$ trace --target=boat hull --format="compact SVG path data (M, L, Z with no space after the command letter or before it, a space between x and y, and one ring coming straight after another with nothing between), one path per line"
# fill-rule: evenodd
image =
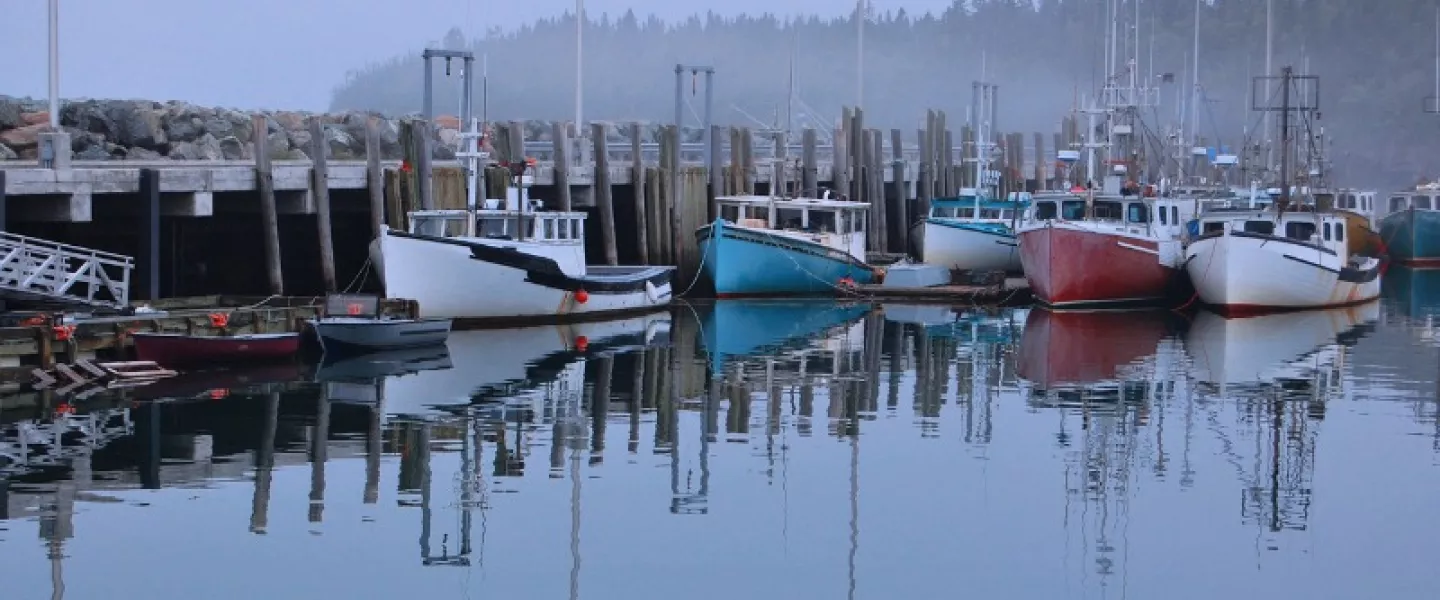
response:
M385 266L380 270L387 296L416 300L420 318L447 318L475 324L513 324L602 318L619 314L656 310L670 303L673 267L589 267L586 276L571 276L562 271L554 259L507 248L501 248L468 241L403 233L391 230L371 244L372 257Z
M992 271L1001 270L1011 273L1019 273L1022 269L1021 258L1016 237L1012 232L981 227L961 221L929 219L924 222L924 242L922 257L924 263L965 271Z
M194 336L179 334L137 332L131 335L137 360L148 360L167 367L223 366L227 364L278 361L294 358L299 349L300 333L253 334L230 336Z
M717 296L728 297L790 295L834 295L841 281L847 278L860 285L874 282L874 272L871 267L843 252L820 245L757 230L738 227L717 221L696 231L697 242L703 248L704 260L703 269L714 285Z
M1389 214L1381 222L1381 237L1392 260L1406 266L1440 267L1440 211L1411 209Z
M1186 271L1195 289L1199 301L1227 315L1250 314L1270 311L1344 306L1362 303L1378 297L1381 291L1382 260L1366 257L1358 269L1344 264L1338 255L1309 244L1299 243L1271 236L1233 234L1202 238L1191 243L1186 252Z
M1047 224L1018 234L1022 267L1032 292L1037 300L1052 307L1071 307L1159 303L1177 294L1177 271L1165 264L1164 257L1173 252L1178 253L1178 241L1162 241L1070 226L1063 224Z
M398 349L443 344L449 335L452 319L440 318L393 320L333 317L308 321L324 351L329 352L364 352L391 349Z

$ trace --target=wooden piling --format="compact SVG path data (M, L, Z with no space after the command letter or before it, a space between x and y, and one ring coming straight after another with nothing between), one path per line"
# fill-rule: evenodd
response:
M949 158L951 148L948 142L948 120L945 112L941 110L936 112L935 130L936 140L936 167L935 171L937 175L935 183L937 188L936 195L943 197L951 197L951 178L954 174L950 172L949 166L951 162Z
M433 124L426 120L419 120L414 122L411 132L412 140L415 150L415 159L419 205L424 210L432 210L436 208L433 190L433 173L432 169L433 153L431 145L432 131Z
M891 191L895 205L899 209L890 211L897 216L899 228L895 228L900 252L908 256L910 252L909 232L911 219L905 177L905 168L906 164L903 145L903 137L900 129L892 129L890 133L892 150L891 172L892 176Z
M668 254L672 260L670 264L680 265L683 258L681 237L682 233L681 214L678 204L683 194L681 182L681 128L677 125L668 129L671 172L669 177L670 185L665 194L667 210L669 242L670 248Z
M618 265L618 257L613 203L608 160L607 132L605 124L596 122L591 124L594 149L594 189L595 199L601 218L602 241L607 264L613 266Z
M367 184L370 200L370 217L372 234L378 239L385 223L385 194L384 173L381 160L382 150L379 137L378 122L376 118L372 117L366 121L366 138Z
M943 169L946 174L945 182L947 196L957 196L960 190L958 172L954 159L954 141L953 130L943 129L943 137L941 150L942 154Z
M138 294L140 299L153 301L160 299L160 213L160 178L158 169L149 168L139 170L139 192L141 203L141 250L136 258L137 274L137 284L134 289ZM0 171L0 195L3 195L3 171Z
M327 152L328 146L320 117L311 117L309 125L309 132L311 136L311 149L312 165L310 181L310 189L316 208L316 216L320 260L324 289L328 294L337 291L333 243L329 192Z
M851 193L850 186L849 133L852 121L850 107L842 107L842 114L840 127L833 132L832 153L832 178L831 183L836 196L847 196Z
M267 118L263 115L252 115L252 141L256 165L257 189L259 193L264 241L263 249L266 262L270 293L277 296L284 294L278 226L278 219L272 169L269 155Z
M790 197L788 190L788 178L787 156L788 152L786 134L785 132L775 132L773 142L773 163L771 179L771 195L778 197Z
M873 211L878 222L876 227L879 237L877 244L877 249L882 252L889 252L889 230L888 207L884 188L883 147L883 140L880 130L872 128L869 132L870 154L870 189Z
M525 138L523 122L519 121L510 121L507 126L507 136L510 152L511 160L525 161L528 157L525 156L524 147Z
M1033 134L1034 144L1034 159L1035 163L1033 175L1036 183L1036 189L1044 189L1045 175L1045 156L1044 139L1043 134L1037 132Z
M805 128L802 134L802 159L801 190L798 196L814 198L818 196L817 137L816 131L812 128Z
M635 211L638 260L638 265L650 265L648 249L646 194L646 172L641 140L642 128L638 122L629 124L629 132L631 144L632 168L631 176Z
M561 211L569 212L573 210L572 200L568 177L570 163L569 156L569 126L565 123L558 121L552 123L553 162L554 188Z
M852 121L849 130L850 135L849 142L850 151L848 155L851 166L850 175L851 198L858 201L863 200L867 194L864 185L864 176L863 169L866 165L867 156L870 149L865 140L864 117L863 108L855 107L852 113Z
M930 176L929 156L931 151L928 129L922 128L917 130L917 136L919 148L919 154L917 164L917 171L915 183L915 190L916 210L928 213L931 199L928 194L926 182Z
M741 155L743 159L742 180L742 192L747 195L754 195L756 190L756 172L754 159L752 130L746 127L741 129Z
M707 171L707 215L710 222L719 217L719 210L718 197L724 194L724 160L722 154L723 146L722 142L724 131L724 127L717 125L712 125L708 136L707 161L705 167Z
M730 127L728 131L730 142L730 164L727 188L729 194L742 195L742 177L743 153L741 143L741 135L738 127Z

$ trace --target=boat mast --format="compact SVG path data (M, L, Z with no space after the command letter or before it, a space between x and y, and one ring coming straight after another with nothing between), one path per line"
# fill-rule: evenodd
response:
M1273 0L1266 0L1266 40L1265 77L1273 75L1272 63L1273 55ZM1265 171L1271 170L1273 164L1273 144L1266 143L1266 156ZM1262 115L1261 131L1266 135L1270 134L1269 125L1269 111ZM1267 106L1270 100L1267 96L1266 101Z
M1280 167L1280 198L1278 203L1280 211L1284 211L1290 200L1289 169L1291 138L1289 119L1290 105L1290 91L1292 72L1292 67L1287 66L1282 69L1281 84L1281 131L1282 147Z

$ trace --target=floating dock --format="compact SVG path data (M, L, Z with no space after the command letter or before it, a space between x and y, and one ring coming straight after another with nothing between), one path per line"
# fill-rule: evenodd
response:
M257 333L300 332L307 319L315 318L320 310L323 298L208 296L162 300L151 304L148 311L134 314L82 316L60 322L39 314L16 326L0 327L0 383L28 382L33 379L33 369L51 370L57 365L97 359L124 360L131 344L130 334L141 331L209 335ZM381 314L412 318L418 313L418 305L412 300L382 299Z
M876 284L858 285L840 292L840 297L868 299L879 301L902 301L910 303L930 303L956 305L1011 306L1027 304L1034 300L1025 278L1011 277L999 285L948 285L925 287L899 287Z

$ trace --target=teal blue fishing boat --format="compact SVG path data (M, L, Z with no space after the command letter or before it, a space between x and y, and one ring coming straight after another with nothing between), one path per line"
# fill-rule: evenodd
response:
M983 191L966 190L959 196L932 200L929 216L923 223L923 240L922 259L924 263L965 271L1002 271L1017 273L1021 271L1020 256L1014 226L1029 204L1029 193L1011 193L1010 199L1002 200L988 197Z
M1388 214L1381 220L1380 235L1392 260L1403 265L1422 267L1440 267L1440 209L1440 184L1431 183L1413 190L1396 194L1389 199Z
M698 229L695 234L702 253L702 268L713 283L717 297L727 297L834 294L841 285L873 283L876 271L865 262L867 203L830 199L787 199L758 196L717 197L721 215L714 222Z

